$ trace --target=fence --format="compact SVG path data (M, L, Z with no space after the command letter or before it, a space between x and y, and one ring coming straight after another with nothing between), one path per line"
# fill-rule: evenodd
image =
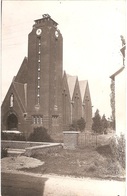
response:
M97 145L97 136L98 138L97 134L89 133L80 133L78 139L78 146L81 147L96 147Z

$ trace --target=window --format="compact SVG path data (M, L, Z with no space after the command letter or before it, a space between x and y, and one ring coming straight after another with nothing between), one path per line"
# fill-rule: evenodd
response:
M14 103L14 96L15 95L11 94L10 99L10 107L13 107Z
M32 116L32 123L35 124L36 124L36 117L34 116Z
M58 126L59 124L58 119L59 121L59 116L57 115L52 115L52 126Z
M41 115L33 115L32 118L32 122L35 126L35 123L37 125L41 124L42 126L43 122L43 116Z

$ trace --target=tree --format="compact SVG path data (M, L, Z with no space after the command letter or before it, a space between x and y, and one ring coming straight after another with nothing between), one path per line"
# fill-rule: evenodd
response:
M102 129L103 133L107 134L105 133L108 133L106 131L108 127L108 122L105 116L105 113L102 117L101 124L102 122Z
M94 130L95 133L101 133L102 131L102 126L101 117L99 113L99 110L97 109L93 118L91 119L93 119L92 130Z
M52 140L50 136L47 132L47 129L43 127L36 127L38 128L34 128L34 132L31 133L28 139L28 141L43 142L52 142Z
M77 120L73 120L73 123L70 125L69 130L71 131L75 131L80 130L81 132L84 131L86 123L84 119L84 118L81 117L81 118Z
M81 132L84 131L86 123L84 119L84 118L81 117L78 121L77 119L77 124L79 129Z

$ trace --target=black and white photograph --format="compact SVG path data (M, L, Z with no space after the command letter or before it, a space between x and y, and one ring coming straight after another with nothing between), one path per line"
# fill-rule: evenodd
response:
M1 3L1 117L1 196L126 196L126 73L126 0L77 0L73 1L69 0L52 0L54 1L38 0L2 0Z

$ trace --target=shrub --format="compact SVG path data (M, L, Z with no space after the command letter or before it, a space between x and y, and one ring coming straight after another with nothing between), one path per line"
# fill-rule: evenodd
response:
M116 160L118 160L122 167L125 169L125 148L126 142L125 137L122 133L119 138L119 136L112 137L110 141L110 146L112 153L114 156Z
M84 131L86 123L84 119L84 118L81 117L81 118L77 120L73 120L73 123L69 126L69 130L72 131L78 131L78 130L82 132Z
M8 155L7 148L2 148L1 151L1 158L7 157Z
M81 117L78 121L77 119L77 124L79 129L81 132L84 131L86 123L84 119L84 118Z
M1 132L1 139L3 140L7 140L20 141L25 141L25 139L24 135L20 134L13 133Z
M47 128L46 130L44 127L39 127L35 128L33 133L31 133L28 139L28 141L43 142L52 142L52 140L50 136L47 132Z

